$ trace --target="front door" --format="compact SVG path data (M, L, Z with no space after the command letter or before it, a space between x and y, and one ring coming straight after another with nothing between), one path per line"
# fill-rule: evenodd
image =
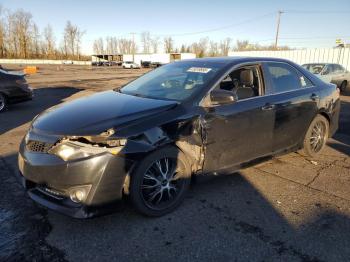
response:
M237 96L237 101L230 104L216 106L207 108L207 113L204 118L204 131L206 135L205 142L205 151L204 172L212 172L232 167L242 163L270 153L272 149L272 134L274 123L274 112L273 107L269 103L269 98L261 95L263 89L262 75L259 67L240 68L228 76L232 82L233 90ZM228 90L229 83L226 78L221 84L221 88ZM245 70L252 70L252 72L242 72Z

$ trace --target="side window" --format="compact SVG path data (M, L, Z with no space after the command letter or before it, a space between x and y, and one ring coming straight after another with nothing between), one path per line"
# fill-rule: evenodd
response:
M333 73L338 74L343 73L345 70L341 65L335 64L334 66L334 70L335 72Z
M221 82L217 88L228 91L232 91L237 100L247 99L255 96L259 96L261 88L260 86L261 78L260 70L258 66L245 66L247 67L242 67L233 71L226 76Z
M329 64L328 64L324 70L322 74L325 75L332 74L334 72L333 65Z
M298 88L308 87L313 85L310 80L303 75L291 66L287 64L283 63L267 63L267 70L271 78L272 86L266 89L266 94L280 93L300 89Z

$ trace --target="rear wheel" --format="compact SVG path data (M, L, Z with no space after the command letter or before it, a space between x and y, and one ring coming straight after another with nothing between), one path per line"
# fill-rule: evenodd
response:
M319 153L323 150L326 144L328 138L329 132L329 123L327 119L323 116L321 115L317 115L310 125L308 130L305 136L303 144L303 149L302 153L307 156L312 157L316 156Z
M6 97L2 94L0 92L0 112L1 112L5 111L7 106L7 102Z
M161 149L149 155L143 159L131 176L130 187L130 196L135 208L142 214L150 216L161 216L171 212L182 202L189 187L190 183L190 168L184 155L184 154L175 148L170 147L168 148Z
M346 91L347 83L347 81L343 81L340 86L340 88L339 88L341 92L342 92Z

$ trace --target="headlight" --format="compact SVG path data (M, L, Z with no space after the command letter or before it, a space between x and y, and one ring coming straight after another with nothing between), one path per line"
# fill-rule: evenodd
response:
M50 154L54 154L56 155L65 161L86 158L90 156L96 155L101 153L108 152L115 155L119 153L122 149L122 147L112 148L106 148L89 145L83 144L85 143L75 142L64 142L53 147L53 148L48 151Z

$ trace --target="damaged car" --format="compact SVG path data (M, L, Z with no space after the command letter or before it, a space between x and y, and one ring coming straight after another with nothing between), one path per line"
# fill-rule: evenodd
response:
M107 206L114 206L125 197L129 198L137 211L149 216L161 216L174 210L184 199L193 177L200 174L230 174L256 159L301 150L306 156L313 157L321 152L327 140L337 131L340 105L339 92L335 85L326 83L300 66L286 60L269 58L226 57L197 59L174 62L152 71L118 89L99 93L55 106L35 117L20 146L18 161L22 182L30 197L41 205L76 218L87 218L103 213Z
M16 72L6 71L0 68L0 113L7 109L8 105L22 102L34 99L33 98L33 90L28 84L23 73Z

